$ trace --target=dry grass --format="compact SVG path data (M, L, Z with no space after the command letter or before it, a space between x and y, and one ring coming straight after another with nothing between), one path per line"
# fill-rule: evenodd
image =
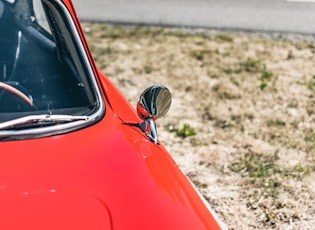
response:
M168 115L157 122L161 140L178 163L196 184L224 222L232 229L312 229L315 224L315 165L315 55L315 44L304 41L289 41L282 39L270 39L252 35L239 35L209 31L201 33L159 28L124 27L101 24L84 24L84 29L98 65L134 105L142 91L151 84L165 84L173 93L173 105Z

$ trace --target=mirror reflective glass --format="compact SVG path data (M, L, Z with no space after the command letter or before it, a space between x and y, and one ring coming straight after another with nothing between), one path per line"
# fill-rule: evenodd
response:
M165 86L159 85L152 85L143 92L140 96L139 100L137 104L137 110L138 114L142 119L146 119L151 118L154 120L163 116L167 113L170 107L171 103L171 94L169 90Z

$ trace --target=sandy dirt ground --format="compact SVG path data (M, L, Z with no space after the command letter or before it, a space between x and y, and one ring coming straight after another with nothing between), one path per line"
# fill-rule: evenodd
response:
M168 87L173 95L172 107L166 116L157 121L158 130L160 139L183 170L194 182L213 208L230 229L314 229L315 223L315 131L315 45L309 37L276 34L271 36L253 34L159 28L114 26L103 24L84 24L83 26L95 59L99 67L118 87L134 106L141 92L147 87L153 84L162 84Z

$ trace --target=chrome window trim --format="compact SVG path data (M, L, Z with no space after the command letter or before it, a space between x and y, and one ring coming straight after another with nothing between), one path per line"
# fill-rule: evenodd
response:
M64 124L58 124L46 127L33 128L22 130L0 130L0 139L6 140L27 139L31 138L51 136L70 132L86 127L92 124L102 118L105 113L105 107L103 99L101 95L100 89L96 80L96 77L94 73L82 41L74 21L68 9L65 5L61 0L55 0L55 2L61 7L65 14L69 23L71 28L71 32L73 33L75 38L78 43L78 47L80 51L86 65L91 82L92 89L94 89L96 94L96 104L98 104L99 109L92 114L88 116L86 120L82 121L75 121Z

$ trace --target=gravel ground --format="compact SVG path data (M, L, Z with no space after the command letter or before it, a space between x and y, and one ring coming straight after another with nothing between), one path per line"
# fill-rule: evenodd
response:
M173 94L173 104L168 114L157 122L160 139L186 174L190 177L224 222L232 229L313 229L315 225L315 175L314 171L315 155L315 68L315 50L314 37L310 35L278 34L263 34L238 32L195 30L170 28L128 27L103 24L85 24L83 26L97 64L103 71L118 87L134 106L139 95L148 86L154 84L162 84L168 87Z

